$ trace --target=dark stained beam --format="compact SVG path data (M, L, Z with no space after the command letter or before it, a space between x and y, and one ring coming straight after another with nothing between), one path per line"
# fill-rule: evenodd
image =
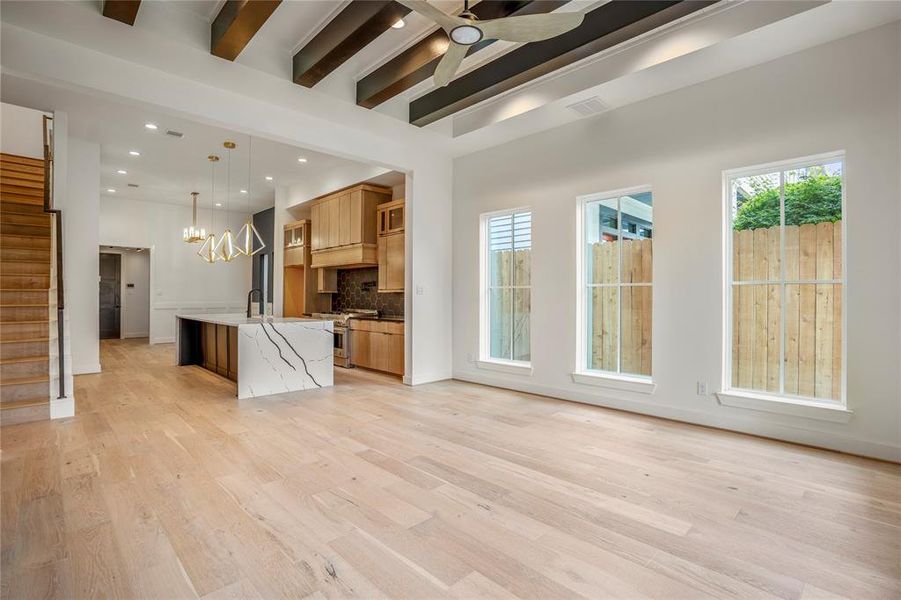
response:
M311 40L295 54L293 61L293 81L308 88L313 86L392 26L396 21L410 13L409 9L392 0L353 0L337 15Z
M102 12L104 16L121 22L131 26L134 25L141 2L138 0L104 0Z
M444 30L438 29L419 42L357 82L357 104L367 108L373 108L434 75L435 70L448 45L448 38ZM481 20L495 19L515 15L537 14L550 12L565 4L569 0L507 0L495 1L483 0L470 9ZM496 40L484 39L470 48L467 56L491 44Z
M409 109L409 122L418 126L423 126L590 56L714 4L718 0L650 0L644 1L612 0L585 14L584 22L579 27L562 35L544 41L526 44L454 80L447 86L435 90L411 102Z
M235 60L280 4L282 0L227 0L211 25L210 51L214 55L231 61Z

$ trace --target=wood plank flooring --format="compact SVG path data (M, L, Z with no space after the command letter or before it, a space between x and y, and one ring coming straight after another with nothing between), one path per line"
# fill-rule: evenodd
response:
M536 598L899 598L901 569L901 466L456 381L409 388L390 378L358 371L337 371L335 388L237 402L229 383L197 367L175 367L173 345L148 346L144 340L102 341L103 374L76 377L78 414L71 419L2 428L2 590L3 599L40 598Z

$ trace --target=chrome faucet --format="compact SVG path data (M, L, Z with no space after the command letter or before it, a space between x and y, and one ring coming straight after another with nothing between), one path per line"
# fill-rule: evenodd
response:
M252 312L251 308L252 304L252 300L254 292L259 292L259 311L261 318L265 315L264 297L261 288L252 288L248 294L247 301L247 307L246 314L247 318L252 318Z

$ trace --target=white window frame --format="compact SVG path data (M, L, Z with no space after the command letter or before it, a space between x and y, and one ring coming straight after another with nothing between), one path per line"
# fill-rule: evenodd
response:
M832 421L846 421L847 417L838 413L851 413L847 403L847 217L847 164L845 152L842 150L723 171L723 219L723 314L722 391L717 394L720 403L729 406L791 414ZM842 278L827 280L785 280L785 236L780 235L780 262L781 274L779 282L783 300L786 285L814 284L840 284L842 288L841 396L838 400L784 394L785 317L785 302L781 302L780 333L780 392L732 388L732 289L733 283L732 197L731 182L738 178L780 172L780 227L785 228L784 172L833 162L840 162L842 175ZM736 282L740 285L771 283L752 280Z
M576 267L577 271L576 286L576 367L572 375L573 382L618 390L651 394L656 391L656 385L653 380L653 373L649 376L621 373L621 337L618 335L617 371L602 371L588 368L588 343L586 290L589 284L586 280L585 267L585 224L586 205L591 202L642 193L653 193L651 185L637 186L578 196L577 201L576 236ZM650 284L623 284L621 276L622 258L620 253L616 285L621 298L621 289L626 285L636 287L650 287L652 291L652 341L654 324L653 279L654 267L652 259L652 279ZM618 202L617 219L621 225L621 206Z
M532 371L531 361L509 360L490 357L490 320L489 297L491 287L489 285L490 274L489 263L489 222L493 218L527 212L533 215L532 225L534 225L534 214L529 206L512 208L484 213L480 215L479 268L479 318L480 322L479 333L479 358L476 365L481 368L514 374L531 375ZM526 286L511 286L515 289L528 289L531 303L532 276L530 272L530 284ZM530 333L532 322L532 310L529 314ZM530 248L534 250L534 237Z

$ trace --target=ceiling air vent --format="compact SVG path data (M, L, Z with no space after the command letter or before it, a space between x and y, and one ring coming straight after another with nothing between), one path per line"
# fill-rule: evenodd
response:
M594 96L567 106L567 107L577 113L582 117L587 117L596 115L606 111L610 108L598 97Z
M128 183L127 186L131 188L138 188L139 186L138 184L132 183Z
M168 130L167 129L166 134L167 135L180 139L184 137L184 133L173 130Z

